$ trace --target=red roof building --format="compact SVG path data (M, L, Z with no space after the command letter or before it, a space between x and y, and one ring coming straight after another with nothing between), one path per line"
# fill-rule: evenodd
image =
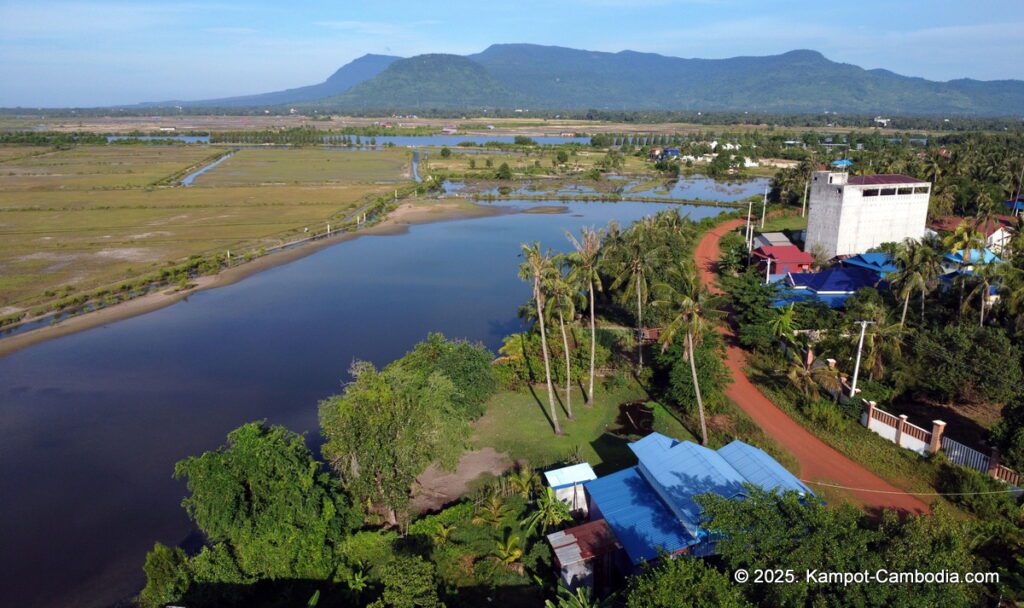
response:
M760 247L753 250L752 254L758 261L760 268L773 274L800 273L808 271L814 262L814 257L810 254L793 245L773 246Z
M1007 215L1000 215L995 218L976 225L976 229L984 235L987 247L997 253L1001 253L1005 246L1008 245L1014 234L1017 224L1017 219ZM972 221L968 218L953 216L937 217L929 223L929 227L936 232L953 232L965 221Z

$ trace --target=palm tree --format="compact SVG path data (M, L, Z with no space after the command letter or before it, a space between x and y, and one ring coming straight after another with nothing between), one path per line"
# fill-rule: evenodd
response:
M639 338L643 327L643 307L649 297L648 275L651 269L661 258L663 254L662 247L651 243L651 233L655 228L653 220L649 217L633 226L624 236L619 246L622 253L618 276L611 286L613 290L625 285L624 296L627 300L635 298L636 304L638 366L643 368L643 359L642 342Z
M673 317L663 330L660 339L663 353L669 348L681 333L686 336L686 356L689 361L696 398L701 429L702 445L707 445L707 433L704 409L697 374L695 359L695 344L702 340L710 321L721 317L721 312L715 308L715 301L699 280L695 269L689 260L683 260L676 266L669 269L668 274L672 282L660 284L656 287L662 297L657 304L665 306Z
M582 584L573 592L560 585L557 592L557 604L549 599L545 601L544 608L597 608L605 604L601 601L596 601L592 598L590 588Z
M785 375L790 384L794 388L809 402L817 401L820 397L822 389L838 398L841 392L842 385L838 370L827 367L816 367L808 363L808 358L803 357L797 350L791 350L789 358L789 365Z
M769 322L769 327L773 336L785 342L793 339L796 330L795 313L795 305L791 303L787 306L776 310L776 314Z
M489 525L493 528L498 528L501 524L502 520L508 515L508 510L503 499L497 493L490 493L483 503L478 506L477 512L470 521L475 525L481 525L485 524Z
M552 265L550 256L541 252L539 242L532 245L523 244L521 254L525 259L519 270L519 277L524 280L532 281L533 293L541 335L542 349L548 395L550 417L556 435L562 434L555 407L555 397L551 378L550 361L547 343L544 315L544 307L545 297L542 288L545 279L552 271Z
M919 291L921 295L921 312L923 320L924 308L924 301L926 293L931 290L936 280L942 274L942 267L940 258L937 252L929 243L912 239L906 239L897 249L894 259L899 269L891 280L892 284L898 288L899 297L903 298L903 305L900 323L901 329L905 324L910 298L915 291Z
M570 283L568 278L559 270L565 261L563 257L558 257L554 265L557 270L550 274L546 283L547 290L551 297L553 303L551 307L557 315L563 343L566 381L565 392L565 403L567 416L570 420L574 419L571 404L571 361L569 345L566 329L565 319L567 316L571 320L575 318L575 298L577 291Z
M598 268L601 252L602 234L592 228L583 228L582 233L582 240L577 240L571 233L565 232L575 250L569 257L575 282L586 285L588 294L590 323L590 350L589 381L585 404L589 406L593 403L595 372L596 346L595 290L602 290L601 276Z
M535 471L525 464L520 464L515 472L509 478L509 483L512 489L516 494L525 499L529 499L532 495L533 491L539 484L539 477Z
M997 264L993 263L976 266L972 274L976 279L971 290L966 297L966 302L976 296L979 298L979 325L984 326L986 308L990 294L991 285L993 280L1004 274L1000 268L1003 264Z
M973 222L967 221L962 221L957 227L954 232L947 236L943 241L948 250L955 255L962 252L964 266L969 266L971 261L972 252L978 250L984 249L986 242L984 236L978 231L976 226Z
M522 575L525 567L521 560L524 554L519 537L506 533L504 539L496 542L495 548L491 554L491 558L504 568Z
M531 533L539 526L541 530L541 535L545 534L549 526L556 526L572 519L568 506L557 497L553 488L547 486L544 492L539 495L536 508L523 522L523 523Z

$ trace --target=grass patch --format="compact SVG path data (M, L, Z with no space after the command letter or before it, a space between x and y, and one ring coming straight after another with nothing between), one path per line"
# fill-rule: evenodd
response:
M802 230L807 228L807 217L800 217L799 213L794 214L778 215L773 215L767 218L763 229L758 228L760 232L778 232L788 230Z
M542 384L528 391L499 393L488 401L486 414L474 424L474 443L478 448L489 446L517 460L525 460L535 467L542 467L565 461L578 449L579 456L599 470L599 474L606 474L634 464L635 459L626 444L634 438L622 437L610 432L619 413L618 406L623 402L647 399L646 391L631 381L625 387L607 390L597 389L593 407L584 407L581 391L573 390L575 420L567 420L560 404L558 412L564 435L556 436L548 419L546 389ZM663 428L681 435L685 429L676 421L674 426L662 417ZM692 439L687 433L677 439Z

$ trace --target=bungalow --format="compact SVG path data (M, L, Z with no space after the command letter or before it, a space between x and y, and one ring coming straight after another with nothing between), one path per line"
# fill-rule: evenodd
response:
M854 267L866 269L874 273L878 279L883 279L888 275L899 270L892 256L886 253L880 252L860 254L843 259L840 263L845 267Z
M612 561L625 573L629 573L645 562L656 559L662 551L672 555L685 554L703 556L714 553L715 538L703 525L702 509L694 497L710 492L732 499L745 498L747 483L771 491L795 491L804 496L813 495L810 489L762 450L737 440L715 451L689 441L681 442L655 432L628 445L639 461L637 465L586 483L591 522L549 536L564 583L571 588L588 582L597 568L594 564L576 558L576 554L594 553L591 542L567 543L565 537L588 538L604 529L596 522L603 521L618 543ZM606 551L610 544L606 539L596 544Z
M977 230L985 236L987 247L997 253L1001 253L1006 245L1011 241L1015 232L1016 218L1004 215L1000 215L995 218L981 223L976 226ZM952 216L935 218L928 226L936 232L954 232L967 218Z
M876 287L882 284L875 272L860 267L837 267L814 273L787 274L784 280L784 286L779 296L773 303L774 308L800 302L822 302L833 308L839 308L860 289L866 287Z
M751 252L754 257L758 259L759 267L769 273L779 274L808 272L815 260L812 255L801 250L792 244L782 246L774 246L758 247Z

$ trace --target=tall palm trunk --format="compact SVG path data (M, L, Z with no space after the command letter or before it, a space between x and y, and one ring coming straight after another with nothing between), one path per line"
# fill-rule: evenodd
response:
M570 420L574 419L571 404L571 370L569 346L566 333L564 319L561 309L558 312L561 333L563 340L566 376L565 400L567 416Z
M641 280L638 273L636 281L637 301L637 342L639 367L642 369L643 365L642 332L642 313L641 284Z
M555 407L555 399L551 376L549 353L546 340L546 331L543 308L540 292L539 276L535 281L534 290L535 299L537 304L537 310L542 339L542 350L545 368L546 380L549 402L550 415L556 436L562 434Z
M980 326L983 327L985 319L985 309L989 288L987 281L982 281L982 288L980 296Z
M695 362L695 355L692 331L687 331L687 344L689 355L689 360L698 408L699 417L701 428L701 445L707 445L707 431L703 404L700 390L698 380Z
M910 291L908 290L907 294L906 294L901 316L900 327L902 328L904 327L909 305L910 295Z
M585 405L591 405L593 401L594 388L596 350L596 338L595 305L594 288L593 279L589 283L590 317L591 338L590 349L590 364L589 385Z

